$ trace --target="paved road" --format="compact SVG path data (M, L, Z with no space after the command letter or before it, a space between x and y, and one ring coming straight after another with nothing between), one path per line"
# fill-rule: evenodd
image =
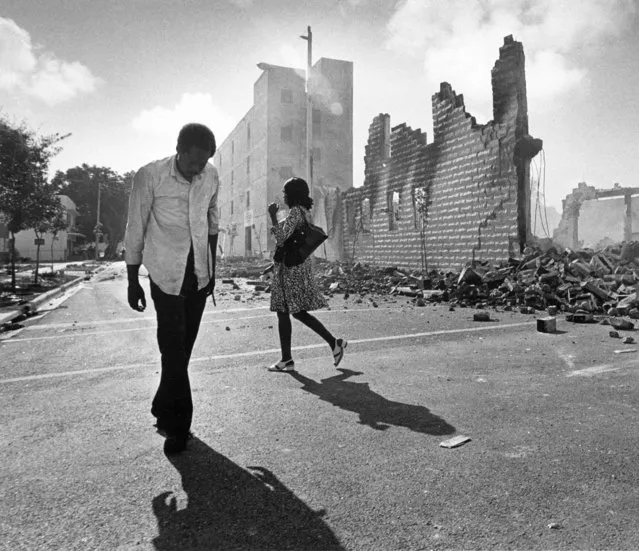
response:
M319 549L342 550L492 549L639 549L638 353L614 354L615 350L632 347L609 337L607 326L559 323L560 334L537 334L532 316L493 311L494 322L472 322L473 311L434 305L415 309L404 299L378 297L376 309L367 297L360 303L334 296L329 310L317 314L333 331L351 341L343 364L335 371L328 348L304 327L293 325L297 374L268 373L263 367L278 359L276 323L268 308L268 295L254 295L244 287L237 302L230 286L219 284L217 309L208 304L192 364L196 438L187 452L170 460L162 454L162 438L153 429L148 405L159 376L152 304L142 315L125 306L123 266L115 264L20 330L0 340L0 443L2 450L0 546L5 549L184 549ZM459 448L443 449L439 443L458 434L472 439Z

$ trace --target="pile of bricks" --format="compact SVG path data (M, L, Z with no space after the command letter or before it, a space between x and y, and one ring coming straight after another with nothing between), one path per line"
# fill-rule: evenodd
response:
M639 320L639 312L636 291L639 286L639 255L633 259L634 246L609 246L601 251L585 250L560 252L553 248L546 251L529 248L521 259L512 259L507 266L496 267L483 263L470 264L457 273L432 271L425 274L393 268L378 268L357 264L350 268L338 263L317 263L317 275L324 292L365 295L373 293L411 296L418 305L423 305L426 300L448 302L452 306L483 308L498 307L508 310L517 309L523 313L533 313L539 310L554 310L576 315L606 314L612 316L628 316Z

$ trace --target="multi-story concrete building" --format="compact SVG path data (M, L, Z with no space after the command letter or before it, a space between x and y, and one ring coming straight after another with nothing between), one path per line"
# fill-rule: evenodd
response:
M283 206L282 187L285 180L293 176L307 178L306 112L305 71L260 62L261 75L254 84L254 103L223 143L219 144L213 161L219 172L221 185L219 198L221 238L219 244L226 256L265 256L275 248L270 234L267 205L276 200ZM314 221L328 230L329 239L317 255L331 259L341 258L343 248L338 205L340 192L352 188L353 120L353 62L322 58L312 67L310 83L312 103L312 187L315 204L313 209Z

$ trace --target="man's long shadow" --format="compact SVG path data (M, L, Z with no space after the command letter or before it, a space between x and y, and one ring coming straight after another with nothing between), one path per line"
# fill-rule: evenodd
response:
M176 497L167 491L153 498L153 510L157 518L159 535L153 540L156 550L329 550L333 551L344 550L337 538L321 518L326 511L313 511L280 482L272 472L262 467L242 468L214 450L197 438L192 438L186 452L168 458L182 476L182 485L188 500L186 508L177 511Z
M454 433L456 429L444 420L430 412L427 407L388 400L379 394L371 390L368 382L361 383L346 381L349 377L363 374L359 372L340 368L341 374L324 379L319 383L296 372L290 372L292 376L304 385L302 389L342 409L359 414L359 423L377 430L387 430L391 425L404 427L417 432L440 436Z

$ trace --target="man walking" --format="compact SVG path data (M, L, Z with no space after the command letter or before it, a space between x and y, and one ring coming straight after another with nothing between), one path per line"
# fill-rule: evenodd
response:
M150 163L136 172L130 197L125 243L125 257L128 279L128 304L135 310L144 311L147 300L138 279L139 267L143 262L149 274L151 294L157 315L157 338L161 355L161 379L150 411L157 419L156 427L167 435L164 447L166 453L180 453L186 448L190 433L193 409L188 366L207 298L214 290L218 224L217 202L219 183L217 170L207 162L217 150L214 135L208 127L192 122L181 129L177 139L176 155Z

